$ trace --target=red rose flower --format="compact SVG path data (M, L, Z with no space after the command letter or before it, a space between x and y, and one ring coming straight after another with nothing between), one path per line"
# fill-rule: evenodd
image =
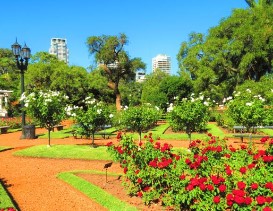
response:
M252 198L250 197L246 197L245 199L245 203L246 205L250 205L252 202Z
M207 184L207 188L209 191L213 191L214 190L214 186L209 184L208 186Z
M259 205L262 205L266 203L266 198L263 196L257 196L256 200Z
M258 184L257 183L253 183L252 185L251 183L251 187L254 191L255 190L258 188Z
M262 211L272 211L272 208L271 208L267 206L268 207L264 207Z
M221 184L219 187L219 191L221 192L225 192L226 190L226 185Z
M244 182L240 181L237 183L237 185L240 190L244 190L246 186L246 184Z
M141 184L143 180L140 178L138 178L137 181L140 185Z
M187 177L184 175L182 175L179 177L181 181L182 180L183 180Z
M241 167L240 170L241 173L244 174L246 173L247 169L246 167Z
M206 189L206 185L202 183L199 185L200 190L205 191Z
M234 198L234 202L240 205L244 204L245 202L245 198L237 195L235 195Z
M128 170L127 166L126 168L125 166L124 171L125 175Z
M214 196L213 201L213 202L217 204L220 203L220 196Z
M107 145L109 147L113 145L113 142L108 142Z
M141 191L140 190L137 194L138 197L142 197L143 195Z

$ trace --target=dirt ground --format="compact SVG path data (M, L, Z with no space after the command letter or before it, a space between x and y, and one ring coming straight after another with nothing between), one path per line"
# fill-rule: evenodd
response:
M0 146L9 146L13 149L0 152L0 181L2 181L10 194L13 198L19 210L24 211L51 211L56 210L60 211L105 210L102 206L91 200L83 194L64 182L56 178L56 175L61 172L75 170L93 170L104 171L103 167L108 161L86 161L80 160L58 159L31 158L17 157L11 155L16 151L28 147L36 145L47 145L47 139L20 139L21 132L13 132L15 133L0 134ZM129 197L123 189L121 182L117 177L108 177L108 181L106 184L105 175L80 175L80 176L104 189L110 193L142 210L163 210L159 205L150 207L144 206L140 199L136 197ZM71 137L63 139L52 139L50 144L90 144L90 140L82 139L75 139ZM159 140L163 143L170 142L173 146L188 147L189 143L187 140L170 141L166 140ZM99 138L94 141L99 145L105 145L110 141L116 142L116 138L108 139ZM122 173L122 169L115 163L109 168L108 172L118 173ZM237 145L242 144L236 139L228 139L229 144ZM36 129L36 135L46 131L43 129Z

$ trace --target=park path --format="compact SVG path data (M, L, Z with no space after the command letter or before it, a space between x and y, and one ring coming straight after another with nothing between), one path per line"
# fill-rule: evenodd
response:
M16 133L0 134L0 146L6 146L13 147L13 149L0 152L0 179L4 184L18 206L19 210L24 211L51 211L56 210L60 211L93 210L107 210L100 205L94 202L81 193L62 181L56 178L56 176L59 172L75 170L96 170L103 171L103 168L106 161L86 161L80 160L58 159L31 158L17 157L12 155L14 152L23 148L39 144L47 145L47 140L38 139L30 140L25 139L23 140L20 139L20 132L14 132ZM53 139L51 144L86 144L90 143L90 140L85 140L68 138L66 139ZM122 172L118 164L113 164L109 172Z

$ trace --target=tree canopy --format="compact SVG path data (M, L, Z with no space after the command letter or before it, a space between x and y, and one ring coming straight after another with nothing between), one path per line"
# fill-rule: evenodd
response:
M217 100L221 99L225 96L229 96L237 85L242 83L246 80L250 80L259 81L262 76L272 72L273 56L273 7L267 6L262 7L251 7L245 10L241 9L234 10L231 16L225 19L222 19L219 25L210 29L207 36L199 33L192 33L189 37L189 41L181 44L180 50L177 56L181 72L189 71L194 82L194 88L196 92L204 91L204 94L208 95Z
M103 74L107 77L108 81L108 87L112 89L116 98L116 106L117 110L121 110L121 95L119 89L119 84L121 79L128 80L132 80L135 76L135 71L146 68L146 65L142 62L140 58L136 58L130 59L129 55L124 49L124 47L128 42L127 36L125 34L121 34L118 36L109 36L105 35L99 36L94 36L88 37L86 42L89 51L91 55L95 55L96 62L98 63L103 71Z

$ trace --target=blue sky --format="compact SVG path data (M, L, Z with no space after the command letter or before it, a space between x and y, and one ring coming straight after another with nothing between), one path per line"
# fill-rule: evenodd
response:
M16 37L21 45L25 43L31 48L32 54L40 51L44 51L48 52L50 45L50 39L54 37L63 38L67 39L70 56L70 65L76 65L86 67L90 65L94 65L93 57L89 55L86 43L87 38L91 36L110 35L117 35L124 32L128 37L129 43L125 48L131 58L139 57L147 64L146 74L151 73L151 60L158 54L166 54L172 58L172 74L176 74L178 70L176 56L179 50L181 42L188 41L188 35L193 32L207 33L209 28L218 25L221 19L230 16L233 9L249 7L244 0L199 0L195 1L183 0L74 0L45 0L47 1L31 0L24 1L18 0L1 1L0 26L0 48L10 48L15 41Z

